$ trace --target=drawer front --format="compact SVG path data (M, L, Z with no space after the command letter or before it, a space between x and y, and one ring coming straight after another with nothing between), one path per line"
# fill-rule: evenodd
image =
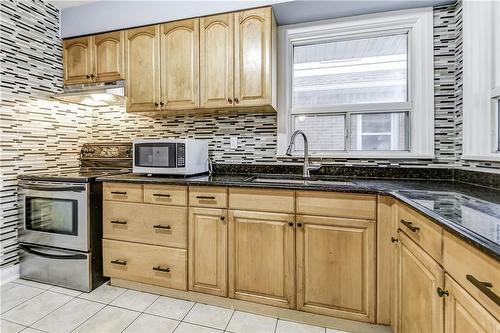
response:
M187 290L187 251L182 249L176 249L164 247L103 239L103 263L104 275L108 277L117 278L182 290Z
M185 186L154 185L148 184L144 184L144 202L149 203L167 205L183 206L187 206L187 187Z
M103 185L103 196L104 200L118 201L131 202L143 202L143 190L141 184L119 183L111 183L105 182Z
M223 208L227 207L227 187L198 186L190 186L189 191L189 205L195 207L202 207Z
M437 262L442 263L442 228L437 225L412 209L402 204L399 204L398 209L398 228L401 230L413 240L426 252L434 258Z
M266 212L289 213L294 213L294 191L290 190L274 189L264 189L242 188L229 188L229 208L236 210L249 210Z
M311 191L297 191L297 214L315 215L350 218L356 218L376 220L376 197L373 195L329 192Z
M177 207L146 204L126 203L105 201L103 205L103 237L111 239L128 241L148 244L174 247L181 248L187 248L187 207Z
M494 299L500 297L500 263L496 260L484 254L447 232L444 232L443 241L443 255L444 267L450 276L455 280L486 308L489 312L495 316L497 320L500 320L500 307L496 304ZM484 282L488 282L491 286L485 287Z

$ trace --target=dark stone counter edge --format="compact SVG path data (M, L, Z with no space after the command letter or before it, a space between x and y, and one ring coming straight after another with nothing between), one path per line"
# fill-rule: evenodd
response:
M200 181L184 179L164 179L158 180L157 178L148 180L146 177L136 178L119 178L115 176L105 176L97 179L97 181L115 182L122 183L143 183L173 185L200 186L226 186L256 188L274 188L298 190L309 190L356 193L386 195L389 195L403 202L456 236L482 252L492 257L497 260L500 260L500 245L482 237L452 221L442 217L431 210L419 204L394 190L386 190L379 188L364 187L359 185L307 185L293 184L271 183L260 183L241 181ZM248 178L252 177L249 174Z

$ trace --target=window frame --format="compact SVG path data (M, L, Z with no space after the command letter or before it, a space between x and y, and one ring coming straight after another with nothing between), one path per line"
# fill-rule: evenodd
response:
M407 112L409 125L407 129L408 151L359 151L349 149L350 141L346 134L346 151L311 151L310 155L314 157L350 158L365 157L388 158L434 158L434 93L433 38L433 14L432 7L426 8L389 12L284 26L278 28L279 65L278 70L278 142L277 158L284 157L293 128L293 117L300 114L346 114L345 134L350 131L349 122L350 114L392 112ZM293 70L293 47L315 43L393 35L407 33L407 102L353 104L347 105L323 106L311 108L292 108ZM302 157L303 151L294 152L292 156ZM416 137L416 133L423 134Z

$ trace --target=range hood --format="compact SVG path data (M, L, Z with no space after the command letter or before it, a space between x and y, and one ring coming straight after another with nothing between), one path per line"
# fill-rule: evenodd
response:
M55 94L51 97L63 101L88 106L95 106L93 107L116 105L125 105L125 95L124 91L125 81L123 80L114 81L99 83L80 84L70 85L64 85L64 93Z

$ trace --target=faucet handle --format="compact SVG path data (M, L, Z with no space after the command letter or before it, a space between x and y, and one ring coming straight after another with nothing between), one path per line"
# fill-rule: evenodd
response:
M319 165L314 165L310 164L308 167L308 170L314 170L312 171L319 170L323 165L322 160L321 158Z

